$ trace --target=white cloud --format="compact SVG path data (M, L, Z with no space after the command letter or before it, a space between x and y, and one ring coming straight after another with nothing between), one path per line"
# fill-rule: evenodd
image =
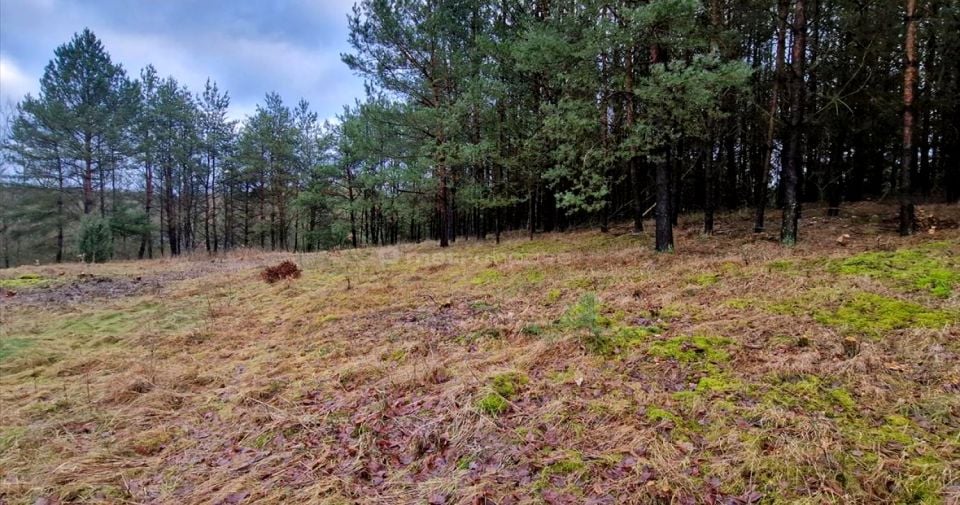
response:
M12 59L4 55L0 54L0 102L5 103L9 101L16 103L20 101L25 94L30 93L36 93L38 87L38 78L31 77Z

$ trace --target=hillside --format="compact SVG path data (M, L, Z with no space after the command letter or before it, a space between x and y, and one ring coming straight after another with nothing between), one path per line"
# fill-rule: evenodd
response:
M795 248L780 247L774 234L754 235L750 212L718 216L717 234L705 238L695 217L680 218L674 255L653 253L652 236L627 234L628 228L509 238L502 243L459 241L447 250L427 243L297 255L236 250L226 257L29 267L0 271L0 502L221 503L384 503L476 504L543 503L956 503L960 498L960 253L959 206L925 207L949 226L902 239L887 222L897 208L865 203L848 206L840 218L825 219L823 208L806 207L800 242ZM267 285L258 275L263 267L286 259L303 267L302 277Z

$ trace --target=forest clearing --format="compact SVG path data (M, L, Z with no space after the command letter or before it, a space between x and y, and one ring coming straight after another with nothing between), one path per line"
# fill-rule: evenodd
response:
M588 503L956 503L960 496L960 231L957 205L923 206L942 226L907 237L896 236L896 206L863 202L844 207L841 217L824 217L823 207L804 207L804 241L782 248L775 232L755 235L750 211L720 214L712 237L703 236L697 216L682 216L675 233L682 254L657 254L651 234L633 234L626 224L599 231L505 236L503 242L462 240L443 250L429 243L299 254L236 250L210 259L206 255L146 261L26 266L0 271L0 503L427 503L431 504ZM264 267L289 259L303 270L299 278L267 283L259 276Z

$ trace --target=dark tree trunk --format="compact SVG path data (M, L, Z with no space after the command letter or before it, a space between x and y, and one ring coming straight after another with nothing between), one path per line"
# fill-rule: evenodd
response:
M152 239L149 227L152 206L153 192L153 174L151 164L148 162L145 167L145 191L144 210L148 225L146 230L144 230L141 240L140 248L138 252L138 258L143 259L146 252L152 260Z
M63 261L64 245L64 222L65 218L64 213L64 173L61 159L58 154L57 161L57 177L58 183L57 204L57 242L56 263L60 263Z
M828 208L827 215L832 217L839 216L842 191L842 169L844 162L844 151L845 131L841 130L835 136L827 169L826 193L827 193Z
M793 35L791 72L791 111L789 125L789 132L782 181L784 192L784 205L780 238L782 244L791 245L795 244L798 238L799 202L798 194L799 178L802 162L802 131L804 124L804 106L806 90L805 77L806 37L807 26L806 19L805 0L796 0L793 23Z
M918 70L916 41L917 31L916 10L917 0L906 0L905 24L906 34L904 43L905 47L903 99L903 146L898 191L900 207L899 218L899 229L900 235L905 236L913 234L915 230L914 204L911 183L911 172L915 155L913 142L915 113L914 104Z
M704 181L704 212L703 233L710 236L714 230L714 217L716 204L715 177L713 153L713 144L709 142L703 147L699 162L703 165Z
M657 195L656 204L656 250L662 252L668 252L672 251L674 247L673 238L673 227L671 203L671 164L669 159L658 161L656 169L656 191Z
M774 75L768 112L765 143L760 175L755 190L756 208L754 229L755 233L763 232L765 227L765 215L769 178L772 166L776 128L776 121L779 105L780 90L784 82L785 52L785 43L790 0L778 0L778 20Z

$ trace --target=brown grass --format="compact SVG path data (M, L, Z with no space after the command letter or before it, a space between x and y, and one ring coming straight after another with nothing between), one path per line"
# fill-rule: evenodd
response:
M15 350L0 361L0 502L33 503L40 500L123 503L684 503L952 503L960 492L960 345L956 320L941 327L907 327L869 336L819 321L817 311L834 309L863 291L960 315L960 286L946 299L873 277L836 274L829 262L869 251L914 248L937 241L939 258L957 269L960 232L951 228L900 239L882 223L895 209L871 203L848 206L842 218L822 218L822 209L807 208L798 247L780 248L772 234L751 234L748 212L723 216L713 237L701 237L695 215L682 220L675 255L652 253L651 236L587 231L510 239L501 244L460 240L447 251L430 244L300 255L243 252L223 258L30 267L2 273L5 278L33 272L70 281L80 275L158 278L156 290L60 305L2 303L0 338ZM600 332L653 323L662 330L600 355L587 351L585 333L559 323L585 293L597 294ZM500 415L492 415L478 406L504 374L522 378ZM258 270L287 259L303 267L299 282L263 285ZM956 206L926 209L943 220L959 220ZM848 359L841 344L848 335L859 339L859 353ZM696 347L694 336L722 337L714 350ZM659 351L672 345L690 360ZM775 308L793 302L793 312Z

